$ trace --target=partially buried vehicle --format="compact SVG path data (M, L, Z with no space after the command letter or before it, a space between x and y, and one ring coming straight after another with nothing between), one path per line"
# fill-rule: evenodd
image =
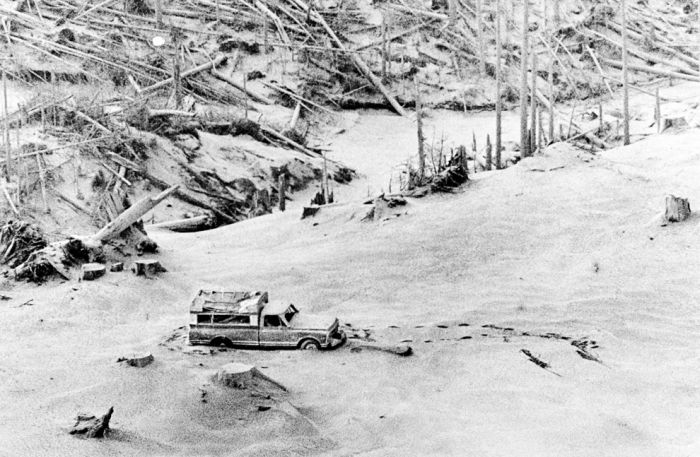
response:
M318 316L302 314L293 304L278 302L268 302L268 292L253 292L200 290L193 300L190 309L189 338L190 344L197 344L256 347L316 349L337 347L346 340L346 335L339 327L339 323L337 318L331 322Z

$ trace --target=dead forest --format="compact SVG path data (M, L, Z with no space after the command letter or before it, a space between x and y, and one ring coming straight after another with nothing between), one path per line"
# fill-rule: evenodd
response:
M9 277L39 281L52 274L72 277L67 266L102 260L106 254L115 259L158 250L139 221L146 211L170 195L169 210L150 222L176 230L193 231L229 224L284 208L286 199L308 186L320 187L314 203L325 203L332 199L332 187L353 180L354 171L325 157L327 138L341 111L363 108L386 109L416 120L418 165L407 165L401 192L432 183L434 191L464 183L468 174L506 167L554 142L566 141L592 151L630 142L627 96L631 90L654 95L654 85L673 84L674 80L700 81L700 61L690 43L700 27L696 2L675 0L650 10L645 1L536 1L478 0L386 1L218 0L108 0L88 3L69 0L1 0L2 122L2 210L5 215L0 250ZM496 110L497 135L437 153L422 131L422 118L437 109L463 111ZM517 109L520 117L520 144L502 144L500 113ZM13 106L7 87L28 91L30 101ZM657 107L652 107L658 129L664 124L656 90Z

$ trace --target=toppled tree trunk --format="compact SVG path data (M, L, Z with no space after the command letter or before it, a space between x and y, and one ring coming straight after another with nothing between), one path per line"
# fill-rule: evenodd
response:
M151 225L150 227L160 228L176 232L193 232L207 230L213 228L216 221L211 215L203 215L194 217L163 222Z
M680 222L686 220L690 215L691 211L688 199L672 196L674 195L668 195L665 200L666 205L664 217L664 222Z
M89 243L99 243L119 235L128 228L139 220L145 214L178 189L178 184L165 190L156 196L144 198L128 208L115 219L109 223L96 234L89 238Z
M94 416L78 414L75 425L72 428L69 433L72 434L84 434L86 438L103 438L109 429L109 424L113 411L113 407L110 407L107 413L98 419Z
M54 274L58 274L65 279L71 279L70 267L77 264L102 260L103 254L101 246L91 246L87 245L81 240L74 238L53 243L31 254L27 260L22 264L14 269L14 276L16 280L26 279L33 282L42 282L48 277Z
M72 238L54 243L40 250L36 251L21 265L14 270L16 280L27 279L34 282L41 282L54 273L58 274L66 279L71 279L70 267L80 263L100 261L104 257L102 243L121 234L126 230L130 228L146 213L178 189L178 186L172 186L155 197L146 197L124 211L96 234L84 240ZM136 236L143 235L137 244L137 249L141 252L153 252L155 243L149 239L139 230L135 228Z

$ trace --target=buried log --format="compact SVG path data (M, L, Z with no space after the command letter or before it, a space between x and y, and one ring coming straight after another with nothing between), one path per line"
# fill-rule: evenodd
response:
M351 348L351 352L359 352L364 349L389 353L401 356L409 356L413 354L413 351L411 346L405 344L401 344L394 346L383 345L361 344L348 344Z
M131 271L137 276L142 276L151 277L156 275L161 272L167 272L167 270L162 266L158 260L152 259L147 259L145 260L138 260L133 263L131 267Z
M681 222L687 219L690 215L691 211L688 199L677 197L673 195L666 195L665 206L664 222L668 223L671 222Z
M109 423L114 410L111 406L107 413L99 418L91 415L78 414L75 425L71 429L69 433L73 435L76 434L85 435L86 438L103 438L109 429Z
M154 361L154 356L150 353L143 353L139 354L135 354L129 357L122 357L117 360L117 363L124 362L128 365L133 367L142 368L150 364Z
M189 218L167 221L151 225L150 227L163 229L178 232L193 232L207 230L213 228L216 222L215 218L209 215L202 215Z

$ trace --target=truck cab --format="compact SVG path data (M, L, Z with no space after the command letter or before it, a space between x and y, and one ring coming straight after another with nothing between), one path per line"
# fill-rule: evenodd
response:
M316 349L337 347L347 339L344 332L339 329L339 323L337 318L333 320L312 315L302 314L295 305L279 301L270 303L267 292L256 292L199 290L190 307L189 339L191 344L200 344L252 347Z

